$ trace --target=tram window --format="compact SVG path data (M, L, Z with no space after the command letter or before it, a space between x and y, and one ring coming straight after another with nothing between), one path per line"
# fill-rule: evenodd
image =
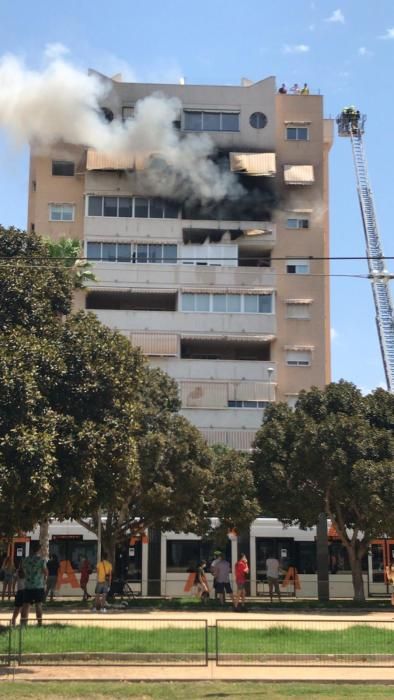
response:
M94 541L72 540L51 540L49 544L49 555L55 554L60 562L65 560L70 562L74 571L79 571L83 560L87 558L93 569L96 565L97 553L97 543Z
M177 540L167 540L167 570L170 572L184 572L188 569L192 569L196 567L201 559L205 559L209 562L213 557L213 550L214 546L212 542L208 541L194 540Z
M303 574L315 574L317 570L316 559L316 546L315 542L296 542L297 553L296 566L298 573Z
M344 545L338 541L333 541L329 543L329 569L331 574L333 574L351 571L348 554ZM366 555L362 560L362 571L368 571L368 560Z

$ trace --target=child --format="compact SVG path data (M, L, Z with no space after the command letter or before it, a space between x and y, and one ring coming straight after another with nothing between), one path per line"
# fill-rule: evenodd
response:
M17 570L16 591L13 615L11 625L15 626L18 616L21 612L24 600L25 577L21 564Z

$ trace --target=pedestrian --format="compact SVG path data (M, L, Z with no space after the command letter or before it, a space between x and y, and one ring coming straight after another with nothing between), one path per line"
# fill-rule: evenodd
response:
M106 600L110 588L112 577L112 565L106 558L105 554L103 551L100 562L97 565L97 580L95 592L95 607L92 609L104 613L106 612Z
M22 610L24 602L25 580L25 576L21 562L16 571L16 590L12 620L11 622L12 626L15 626L18 617Z
M279 89L278 92L281 94L287 94L287 89L285 84L283 83Z
M45 560L41 556L41 546L39 542L32 542L30 546L31 554L24 560L22 565L25 577L24 601L22 609L21 623L27 625L31 603L35 605L36 618L39 626L42 626L42 604L45 598L45 581L48 574Z
M52 554L49 559L47 563L47 567L48 575L46 585L46 598L50 595L50 602L53 602L54 595L54 591L55 591L60 564L56 555L57 554Z
M199 564L197 568L195 580L195 584L197 592L197 597L199 597L203 602L209 599L209 588L206 576L206 561L202 560Z
M11 556L6 556L3 562L2 567L3 577L3 581L2 600L4 600L6 593L9 601L10 599L12 590L15 571L15 566L13 560Z
M390 565L387 565L385 571L387 580L390 585L391 591L391 603L393 607L394 605L394 560L393 558Z
M269 588L270 602L273 603L273 592L274 588L278 596L279 602L281 602L281 598L279 585L279 581L280 565L278 559L272 554L270 554L266 561L266 570L267 580Z
M216 565L219 561L221 553L221 550L215 550L214 553L214 559L211 563L210 567L210 571L213 577L213 583L214 595L216 601L218 598L217 588L216 586L215 567Z
M235 606L238 609L240 606L243 610L245 606L246 584L246 577L249 572L249 568L247 558L245 554L241 553L238 560L235 565L235 578L237 589L237 594Z
M83 592L83 596L82 600L84 601L88 600L91 596L89 594L87 590L87 585L90 577L91 569L89 560L86 558L83 559L80 569L80 586Z
M299 83L294 83L294 84L290 90L291 93L294 94L300 94L300 88L298 84Z
M234 606L234 597L232 589L229 578L231 568L229 562L225 558L224 554L220 553L218 560L214 568L214 576L216 580L216 588L221 604L224 605L225 601L225 593L231 594L230 595Z
M301 95L309 95L310 93L309 88L307 84L308 83L304 83L304 85L302 89L301 90Z

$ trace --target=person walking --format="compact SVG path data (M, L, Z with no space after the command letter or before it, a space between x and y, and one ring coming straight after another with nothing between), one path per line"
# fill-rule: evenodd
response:
M80 569L80 586L83 592L83 596L82 600L87 601L91 597L87 590L87 585L90 577L91 569L89 561L86 557L82 562Z
M14 603L14 608L11 623L12 626L15 626L18 617L22 610L24 602L25 579L25 575L21 564L20 563L16 572L16 591Z
M216 601L218 598L217 588L215 574L215 568L220 559L221 551L222 550L215 550L214 553L214 559L211 563L210 567L210 571L213 577L213 581L214 597Z
M386 566L386 567L385 571L387 580L390 585L391 589L391 603L393 607L394 605L394 560L392 560L391 564Z
M246 587L246 577L249 572L249 568L247 558L245 554L241 553L238 560L235 565L234 572L235 570L235 578L237 589L237 593L235 605L236 609L244 609L245 605Z
M4 601L6 594L10 601L11 596L14 578L15 572L15 566L13 560L11 556L7 556L2 564L3 580L2 600Z
M106 600L110 588L112 577L112 565L106 558L105 554L103 551L100 561L97 566L97 580L95 592L95 607L92 609L104 613L106 612Z
M46 593L45 597L50 596L50 602L53 602L54 597L54 593L56 586L58 574L59 569L60 565L56 554L52 554L49 559L47 563L47 567L48 575L46 585Z
M198 565L196 573L195 584L197 592L197 596L204 602L209 598L209 588L206 576L206 561L202 560Z
M275 588L275 591L278 596L279 602L281 602L281 598L279 585L279 581L280 565L278 559L272 554L266 559L266 572L269 589L270 602L273 603L273 591Z
M220 553L218 560L214 568L214 576L216 580L216 588L221 604L224 605L225 601L225 593L227 592L231 597L234 606L234 597L232 589L229 578L231 569L229 562L225 558L224 554Z
M22 608L21 623L27 625L31 603L35 605L36 618L39 626L42 626L42 604L45 598L45 583L48 573L45 560L41 556L41 546L39 542L32 542L30 546L31 554L24 560L22 565L25 576L24 603Z

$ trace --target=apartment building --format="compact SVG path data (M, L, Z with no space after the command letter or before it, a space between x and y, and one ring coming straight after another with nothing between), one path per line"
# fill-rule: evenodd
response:
M178 100L179 110L172 126L178 140L211 138L214 153L207 158L219 173L228 172L238 194L213 201L184 195L183 185L176 189L160 153L145 154L143 159L128 153L114 155L63 143L44 154L32 154L29 189L29 228L47 236L79 238L83 242L86 256L93 262L97 281L91 284L81 303L107 325L120 330L147 354L151 363L168 372L179 384L183 414L200 429L210 444L221 443L248 450L262 419L264 409L270 401L286 401L292 406L301 390L330 381L328 243L328 154L332 141L332 121L323 118L323 96L278 94L273 76L256 83L245 81L239 86L164 85L125 83L113 79L102 119L133 120L137 102L156 92ZM155 171L154 187L148 173Z

